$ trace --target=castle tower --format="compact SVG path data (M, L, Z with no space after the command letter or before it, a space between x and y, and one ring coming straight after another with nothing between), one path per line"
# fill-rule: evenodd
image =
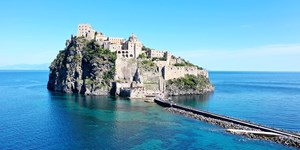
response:
M127 49L129 50L127 51L132 51L134 59L135 58L136 58L141 54L142 50L142 43L139 41L138 41L137 37L133 32L126 42L124 48Z
M132 33L128 40L135 43L138 42L137 36L133 33Z
M84 37L90 40L94 39L95 35L95 29L94 31L90 24L79 24L78 26L78 30L77 37Z

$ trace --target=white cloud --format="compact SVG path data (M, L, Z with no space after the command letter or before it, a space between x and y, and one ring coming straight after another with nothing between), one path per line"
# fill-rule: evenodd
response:
M181 56L187 59L192 61L192 62L204 67L210 70L227 70L260 71L300 71L300 44L282 44L280 45L267 45L259 47L254 48L242 49L238 50L222 49L215 50L211 49L201 49L193 51L178 52L174 55Z

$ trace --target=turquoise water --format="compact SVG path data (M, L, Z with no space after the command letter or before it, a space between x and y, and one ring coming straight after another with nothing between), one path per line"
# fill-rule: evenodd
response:
M280 128L293 131L300 132L300 73L272 72L212 72L210 78L215 87L215 92L204 96L190 96L172 97L176 102L182 104L187 105L212 112L218 113L255 122L277 128Z
M289 149L289 147L266 141L252 140L239 136L228 134L221 128L175 114L165 112L156 104L118 98L103 96L87 96L73 95L56 93L47 91L46 86L48 76L48 72L22 72L0 71L0 93L1 97L0 122L0 149ZM244 98L248 96L252 89L238 87L229 79L231 74L217 72L211 73L211 77L216 86L216 91L213 95L209 95L204 98L199 96L191 97L180 97L174 98L178 102L209 110L260 122L269 122L265 120L273 117L263 116L261 112L251 113L260 109L251 107L264 107L254 104L257 100L243 104L238 104L239 98L231 99L231 94L239 96L240 92L245 92ZM270 114L282 114L274 117L272 125L277 126L282 126L287 129L299 130L299 124L295 125L276 120L283 120L287 118L291 121L297 122L300 118L288 116L292 110L294 115L299 114L299 110L290 109L273 109L277 102L278 108L282 108L283 104L288 103L292 106L300 103L296 100L285 102L274 100L272 97L274 103L271 106ZM289 94L296 99L300 92L296 89ZM281 94L282 90L278 87L277 92ZM246 108L242 108L235 105L246 106ZM244 75L247 79L251 75ZM245 103L243 98L240 103ZM270 102L271 98L265 101Z

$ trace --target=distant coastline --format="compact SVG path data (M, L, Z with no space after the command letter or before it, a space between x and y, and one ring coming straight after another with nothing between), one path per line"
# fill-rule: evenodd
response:
M250 73L248 74L253 73L300 73L300 71L224 71L212 70L207 71L210 73L229 73L227 74L234 73ZM32 68L32 69L21 68L17 69L13 68L14 69L7 68L7 66L0 66L0 72L23 72L21 71L28 72L36 72L34 71L41 72L39 71L44 72L49 72L49 68L47 67L46 69L40 68L42 69L37 68L37 69Z
M0 68L0 72L4 72L2 73L9 72L13 72L11 73L15 72L17 73L18 72L49 72L49 70L1 70Z
M300 71L258 71L248 70L250 71L244 70L240 70L242 71L236 70L237 71L231 70L208 70L208 72L214 72L218 73L218 72L222 73L226 72L231 73L243 72L244 73L300 73Z
M20 64L10 65L6 65L0 66L0 70L49 70L49 67L50 63L43 63L41 64Z
M209 73L229 73L227 74L234 73L250 73L248 74L253 73L300 73L300 71L224 71L212 70L208 70ZM0 71L3 72L9 71L14 72L24 71L28 72L41 71L45 72L43 71L49 72L49 68L47 67L46 69L42 68L41 69L37 68L37 69L32 68L28 69L24 68L16 68L18 69L13 68L11 69L6 67L8 66L0 66Z

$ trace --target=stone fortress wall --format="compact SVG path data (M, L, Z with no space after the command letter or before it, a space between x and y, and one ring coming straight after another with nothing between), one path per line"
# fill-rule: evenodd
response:
M151 49L148 54L148 57L153 58L160 58L164 57L165 53L164 51L155 50Z
M134 98L145 98L145 96L153 94L155 95L160 94L163 89L163 84L160 83L164 81L162 77L162 73L161 72L158 68L155 70L140 69L138 60L136 59L129 59L121 57L116 59L116 72L115 78L116 84L117 94L122 94L129 97ZM139 81L134 77L137 75L137 70L139 70Z
M115 81L117 81L120 83L124 83L122 87L127 88L131 85L126 83L131 83L134 79L135 73L136 75L136 71L139 67L138 66L138 61L134 59L118 58L117 57L116 64ZM162 78L162 72L158 68L155 70L140 69L140 72L139 72L142 79L144 85L146 89L151 90L158 90L162 89L160 86L160 78Z
M115 76L115 80L118 81L126 83L133 81L133 78L135 74L136 70L138 67L137 61L135 59L117 58L115 63L116 69Z
M181 58L176 58L170 53L166 51L161 51L152 49L145 51L142 50L143 45L137 38L133 33L127 40L123 38L113 37L106 37L103 33L95 31L89 24L79 24L77 36L80 37L84 37L89 40L95 40L103 48L117 53L117 58L115 64L116 68L115 77L117 91L129 94L129 97L143 98L147 95L156 94L154 95L160 94L165 92L166 82L168 80L183 77L188 74L197 76L200 75L208 77L208 72L205 70L200 70L196 67L192 66L174 66L174 64L183 62ZM137 57L144 52L150 61L153 58L164 58L162 59L158 59L153 61L158 68L154 70L149 70L141 69L139 66L141 60ZM136 80L137 72L139 75L139 81Z
M207 77L208 77L208 72L205 70L200 70L196 68L198 67L186 66L165 66L163 69L163 76L165 80L167 80L183 77L188 74L189 75L194 75L196 76L201 75Z

